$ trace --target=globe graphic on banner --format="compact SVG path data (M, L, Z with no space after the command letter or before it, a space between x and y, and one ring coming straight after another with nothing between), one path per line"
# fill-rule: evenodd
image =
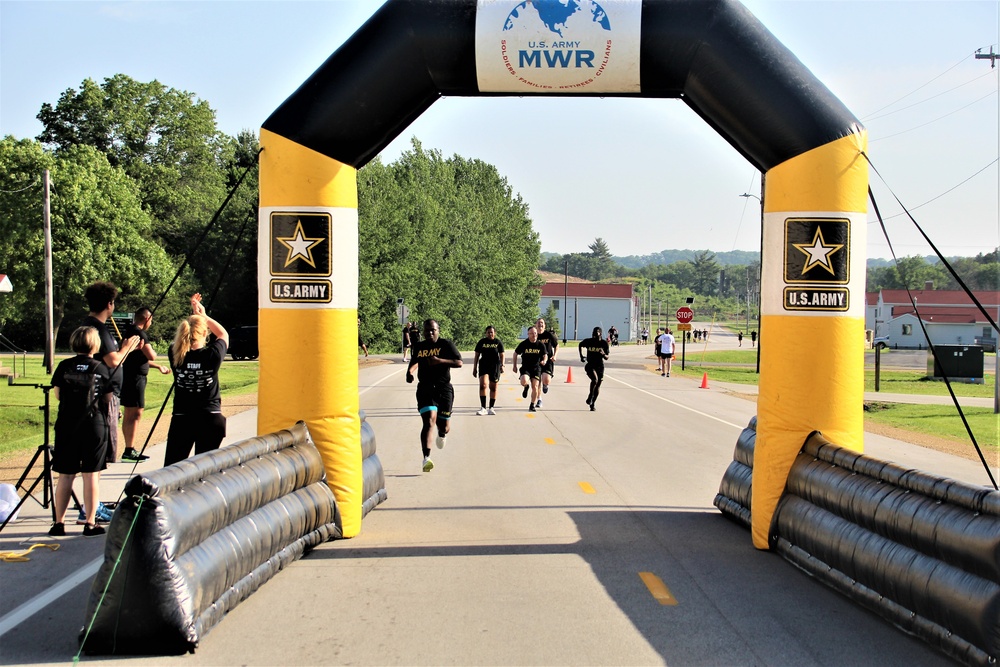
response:
M528 23L539 22L549 31L561 37L566 37L564 33L573 31L590 32L588 24L595 25L605 30L611 29L607 14L600 5L589 0L528 0L519 4L510 12L504 25L504 31L515 29Z

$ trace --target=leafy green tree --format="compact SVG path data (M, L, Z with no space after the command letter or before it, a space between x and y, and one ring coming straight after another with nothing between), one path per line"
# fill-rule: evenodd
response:
M224 177L220 156L224 143L215 123L215 113L206 102L195 99L193 94L166 87L158 81L140 82L122 74L116 74L99 85L91 79L84 79L78 90L66 89L55 105L44 103L37 117L45 127L37 139L58 153L82 145L91 146L105 155L111 166L120 168L138 183L141 202L155 222L155 233L172 256L183 256L189 251L193 231L209 220L225 196Z
M693 287L698 294L705 295L715 295L718 291L718 280L720 273L720 265L715 261L714 254L709 251L702 251L697 254L693 262Z
M545 321L546 329L552 331L557 338L561 336L562 330L560 325L561 315L554 303L550 301L546 310L542 315L542 317Z
M160 294L174 271L167 255L153 239L150 216L143 211L136 185L121 169L110 166L106 157L91 146L71 146L55 155L46 152L38 142L7 137L0 141L0 257L6 262L0 271L10 274L16 290L0 300L0 321L23 338L23 346L38 346L44 341L45 297L43 218L41 175L48 168L52 179L51 210L54 301L54 328L58 331L65 316L69 318L64 332L65 336L87 312L81 297L87 285L97 280L113 280L123 292L122 305L127 305L126 298Z
M512 339L518 335L522 324L533 318L537 308L538 288L535 268L538 264L540 245L527 214L527 206L491 164L456 156L445 160L438 151L427 150L414 138L411 149L390 165L375 159L359 171L359 306L363 335L376 350L394 350L398 345L396 299L402 297L410 310L410 320L438 319L444 336L469 347L479 339L486 325L493 324L501 338Z

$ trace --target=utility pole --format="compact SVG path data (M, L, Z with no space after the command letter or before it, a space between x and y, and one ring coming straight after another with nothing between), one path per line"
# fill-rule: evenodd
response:
M996 67L996 63L997 59L1000 59L1000 54L995 54L993 48L991 45L990 54L985 54L981 53L981 49L977 49L975 56L975 59L991 60L991 69Z
M46 321L45 349L43 361L47 374L51 375L54 363L54 300L53 293L52 260L51 224L50 209L50 171L44 170L43 215L44 253L45 288L45 311Z
M995 386L994 397L994 414L1000 414L1000 348L997 348L997 352L995 362L995 369L994 382ZM1000 54L995 53L991 45L990 54L982 54L981 49L977 49L974 59L986 60L990 60L992 69L996 67L997 59L1000 59ZM996 337L1000 340L1000 331L996 331ZM1000 307L998 307L998 318L1000 318ZM1000 118L998 118L998 128L1000 128ZM1000 136L998 136L998 145L1000 145Z

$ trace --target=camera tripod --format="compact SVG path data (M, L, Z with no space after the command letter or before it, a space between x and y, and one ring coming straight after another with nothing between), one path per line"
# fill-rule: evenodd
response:
M41 389L44 393L44 404L38 408L44 413L43 424L44 431L43 442L38 448L15 485L16 490L24 489L25 482L32 472L38 459L42 457L42 471L26 490L24 495L7 518L0 526L1 532L30 497L47 509L51 507L53 523L56 519L56 514L51 466L52 448L49 435L50 411L50 392L53 386L44 384L14 383L11 377L7 383L11 386L26 386ZM32 496L38 484L42 484L42 501ZM81 505L74 492L70 492L75 509L79 509Z

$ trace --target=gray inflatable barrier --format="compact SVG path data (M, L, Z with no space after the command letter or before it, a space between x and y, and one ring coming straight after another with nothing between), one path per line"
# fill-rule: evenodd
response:
M771 530L770 546L795 565L966 665L995 665L1000 653L1000 492L904 468L833 445L817 432L810 435L790 471L785 492L777 507Z
M232 609L287 565L318 544L342 536L338 507L325 479L324 465L304 423L300 422L288 430L243 441L131 479L109 525L104 560L91 589L85 617L91 625L82 631L83 650L89 654L178 654L194 651L202 637Z
M387 492L385 486L384 472L380 461L376 454L376 442L373 428L366 420L365 411L360 411L361 427L362 471L363 489L362 518L379 504L387 499Z
M714 505L725 515L747 528L751 527L751 509L752 474L756 428L756 416L753 416L738 438L734 454L734 460L727 469L720 485L720 489L714 500Z

